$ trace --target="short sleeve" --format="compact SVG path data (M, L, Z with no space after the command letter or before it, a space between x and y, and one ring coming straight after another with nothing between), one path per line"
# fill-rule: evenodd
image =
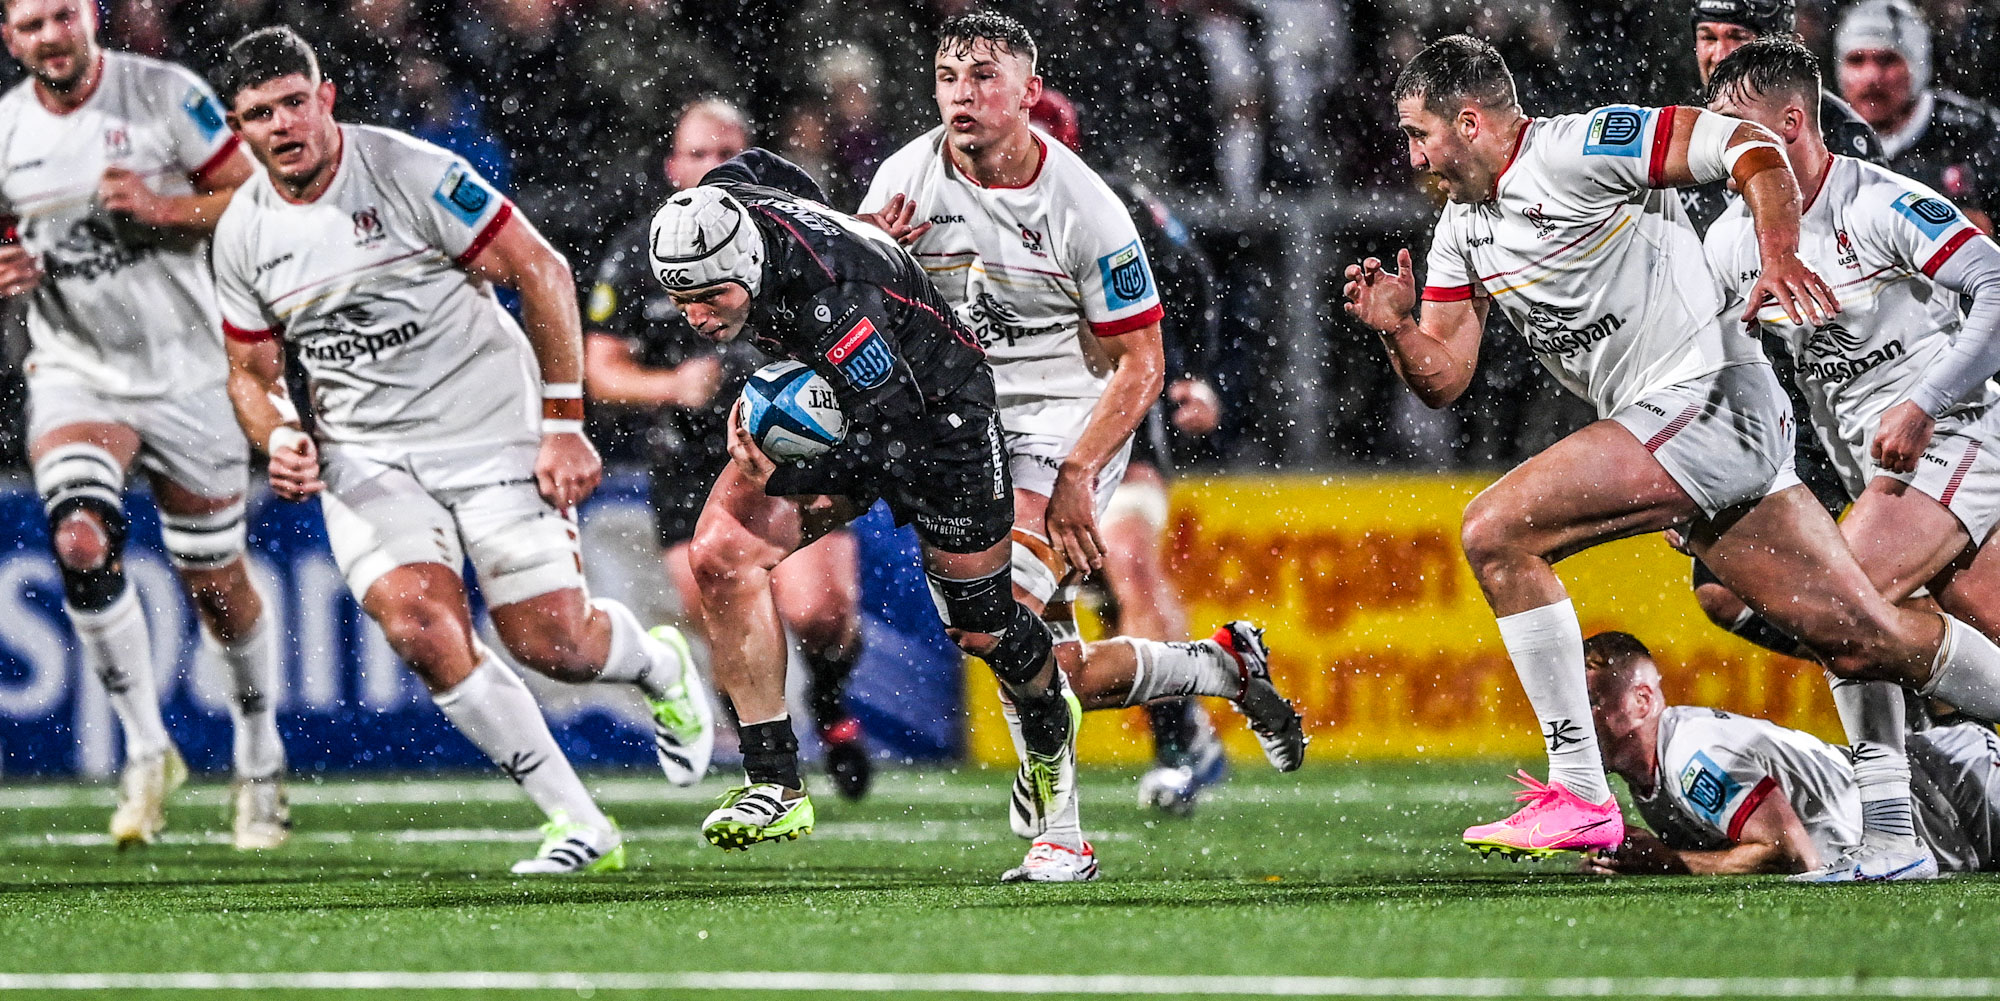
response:
M1455 214L1448 209L1436 224L1426 259L1421 299L1426 302L1462 302L1484 294L1475 280L1460 236Z
M1584 114L1553 119L1549 122L1550 134L1538 138L1543 169L1551 176L1577 176L1618 195L1631 195L1666 186L1665 171L1677 107L1650 108L1614 104Z
M251 269L246 265L247 253L239 232L243 221L239 209L226 213L217 229L212 253L215 293L224 335L231 340L244 343L256 343L276 338L281 324L257 294L250 281Z
M1979 230L1949 201L1928 188L1913 182L1900 187L1873 184L1865 189L1865 196L1874 202L1863 207L1869 224L1864 237L1886 251L1890 258L1931 277L1968 242L1980 235Z
M408 156L390 167L416 217L421 232L438 248L462 267L469 264L501 233L514 213L513 205L462 159L437 148L425 145L412 147Z
M1081 190L1063 249L1066 258L1062 263L1078 283L1083 314L1092 333L1100 337L1118 336L1159 322L1164 314L1147 256L1125 206L1101 183L1093 183Z
M164 116L176 163L197 181L227 162L240 145L238 137L228 128L219 102L208 84L193 74L176 70L172 93L176 106L168 110Z
M1675 747L1667 749L1668 779L1676 784L1677 798L1703 827L1733 842L1739 838L1743 825L1763 800L1779 788L1776 781L1755 758L1732 749L1725 740L1690 741L1692 725L1684 724L1675 737Z

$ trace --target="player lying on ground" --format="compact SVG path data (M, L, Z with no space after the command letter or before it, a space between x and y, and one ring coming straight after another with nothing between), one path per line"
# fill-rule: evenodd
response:
M705 772L713 740L711 699L679 633L665 627L650 636L617 601L586 598L577 529L568 512L597 486L601 465L581 429L581 338L571 271L535 228L458 157L396 131L336 122L334 85L322 80L313 50L287 27L255 31L231 46L223 74L229 122L267 171L238 192L216 229L216 281L230 361L230 391L242 428L266 451L273 490L286 499L320 498L330 544L349 587L454 725L517 783L548 818L542 850L513 871L535 873L614 869L623 865L622 836L578 781L524 683L476 639L461 570L469 557L501 643L522 663L559 681L634 685L652 707L657 756L670 781L691 784ZM296 348L317 410L314 433L306 433L286 394L280 339ZM525 322L518 325L494 298L495 284L519 290Z
M649 499L664 565L682 603L685 620L706 637L699 593L688 558L689 544L710 486L727 462L727 414L761 356L747 344L717 345L695 334L651 274L647 251L651 214L622 230L596 273L586 312L586 389L594 402L644 409L651 421L644 445L649 464ZM873 773L860 722L844 703L846 685L861 654L859 555L854 533L842 527L800 551L774 571L773 584L780 617L809 671L806 702L825 749L824 766L840 794L854 799L865 795ZM751 146L750 126L742 112L726 102L708 98L688 105L675 125L664 166L667 181L675 191L693 187L710 170Z
M881 232L817 202L818 188L797 166L755 148L708 174L702 185L671 197L656 216L651 243L654 271L698 333L722 342L748 333L765 353L806 363L829 382L849 423L844 442L815 458L775 466L731 414L730 463L719 476L698 524L690 555L710 624L716 683L735 705L748 784L705 821L704 835L717 846L733 848L809 832L814 814L799 774L796 738L784 705L785 654L771 588L771 573L790 554L884 498L899 522L914 524L934 598L955 643L985 660L1019 708L1029 752L1066 764L1081 710L1056 673L1049 627L1012 595L1008 537L1012 511L989 370L973 338L956 320L911 256ZM1035 852L1003 880L1089 881L1098 871L1088 846L1079 840L1060 849L1088 863L1080 866L1039 865Z
M1766 305L1753 322L1778 338L1794 359L1799 386L1808 399L1810 422L1856 501L1839 525L1847 544L1884 599L1902 603L1925 587L1938 606L1991 636L2000 635L2000 553L1988 543L2000 515L2000 389L1990 377L2000 368L2000 250L1944 198L1907 177L1825 148L1817 120L1820 77L1816 58L1796 41L1765 39L1743 46L1716 67L1710 81L1710 108L1764 126L1780 138L1807 198L1799 252L1806 264L1833 282L1844 306L1837 321L1801 325ZM1834 693L1857 761L1870 849L1849 858L1859 872L1902 867L1920 858L1910 806L1903 692L1887 682L1835 682ZM1758 270L1755 236L1740 203L1726 211L1706 236L1706 252L1733 314ZM1959 295L1972 296L1971 312L1960 317Z
M1755 340L1723 332L1721 299L1671 187L1731 177L1741 190L1759 242L1761 273L1748 290L1745 317L1774 301L1794 322L1828 323L1837 308L1834 294L1798 257L1801 195L1775 137L1761 127L1700 109L1611 107L1538 121L1521 115L1505 63L1488 43L1454 35L1427 48L1406 66L1394 92L1413 167L1435 177L1450 197L1429 255L1422 316L1407 250L1394 273L1372 259L1347 269L1347 312L1381 333L1395 371L1428 405L1446 406L1468 388L1489 306L1497 303L1547 368L1595 405L1600 419L1521 465L1476 497L1465 513L1462 542L1540 725L1550 760L1550 781L1521 796L1527 805L1505 820L1466 831L1469 846L1526 854L1612 848L1622 842L1622 819L1610 792L1587 717L1581 627L1552 563L1606 541L1684 525L1690 549L1727 585L1813 650L1841 678L1894 681L1947 700L1981 719L2000 718L2000 648L1960 620L1900 609L1883 599L1841 540L1837 527L1791 472L1793 417Z
M167 553L228 673L234 745L233 842L238 849L275 848L288 836L289 818L280 781L286 761L275 722L278 646L244 559L248 448L229 411L206 241L231 194L254 170L226 128L208 85L182 67L98 47L96 6L79 0L11 0L4 5L4 41L29 75L0 101L0 139L9 151L0 172L0 214L19 220L0 244L0 295L24 301L31 349L25 364L29 405L28 448L83 665L103 683L123 731L125 762L110 831L118 846L150 842L165 824L164 800L187 774L161 718L152 643L139 597L124 573L124 488L134 463L148 471Z
M1261 629L1233 622L1196 644L1127 639L1082 646L1071 607L1078 577L1104 569L1107 548L1099 525L1129 461L1132 433L1161 394L1163 362L1159 324L1163 311L1131 216L1083 160L1031 128L1031 114L1043 91L1034 39L1018 21L987 11L947 19L933 54L934 96L943 123L891 156L874 178L862 207L871 219L907 244L964 325L975 332L992 365L1014 494L1013 562L1016 596L1051 624L1065 676L1087 708L1118 708L1169 696L1212 695L1230 698L1243 710L1275 767L1290 771L1303 761L1305 738L1299 716L1271 684ZM1013 712L1007 716L1022 763L1013 788L1010 826L1023 837L1071 847L1082 840L1072 765L1038 760L1026 753Z
M1850 752L1799 731L1713 709L1667 705L1657 665L1643 644L1627 633L1595 634L1586 644L1589 694L1605 768L1625 779L1639 812L1653 831L1628 828L1622 846L1586 856L1585 870L1606 873L1797 873L1797 879L1819 881L1819 871L1841 869L1841 858L1864 853L1863 793ZM1910 736L1911 777L1916 794L1915 828L1939 868L1959 871L2000 869L2000 741L1989 727L1962 723ZM1896 878L1889 870L1864 877L1876 880Z

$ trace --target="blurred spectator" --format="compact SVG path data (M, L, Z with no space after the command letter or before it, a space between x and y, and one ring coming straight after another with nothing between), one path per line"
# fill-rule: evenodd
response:
M511 158L499 139L486 127L476 95L464 87L451 84L443 64L425 55L405 54L399 74L398 98L389 119L405 127L412 135L456 153L467 160L479 174L504 193L513 191Z
M832 174L820 178L835 206L850 207L858 204L868 182L892 148L893 138L879 121L878 82L884 75L880 59L869 49L854 43L843 43L828 50L820 59L816 76L820 91L826 94L829 102L827 151Z
M1993 215L2000 206L2000 109L1953 91L1932 86L1932 37L1920 13L1903 0L1866 0L1847 11L1834 36L1841 94L1880 135L1890 168L1946 194L1982 231L1993 232Z

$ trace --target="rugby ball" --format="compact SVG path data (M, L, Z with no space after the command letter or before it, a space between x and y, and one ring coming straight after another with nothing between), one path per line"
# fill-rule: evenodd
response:
M771 363L753 373L742 391L739 421L768 456L782 463L821 455L844 439L848 420L828 382L805 364L788 360Z

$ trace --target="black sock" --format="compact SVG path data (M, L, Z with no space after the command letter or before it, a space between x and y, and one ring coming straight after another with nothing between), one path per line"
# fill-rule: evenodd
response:
M768 722L739 726L739 738L746 776L751 784L774 783L790 789L803 789L799 771L798 744L788 715Z
M1071 721L1066 701L1055 685L1039 693L1009 692L1020 718L1025 745L1030 752L1047 757L1058 753L1067 745Z
M858 641L845 651L838 651L828 648L801 647L809 669L808 684L808 706L815 725L823 730L842 721L848 714L843 701L847 682L858 659L859 647Z
M1180 767L1190 765L1190 751L1195 741L1196 721L1192 701L1184 698L1151 701L1144 706L1154 739L1156 761L1163 767Z

